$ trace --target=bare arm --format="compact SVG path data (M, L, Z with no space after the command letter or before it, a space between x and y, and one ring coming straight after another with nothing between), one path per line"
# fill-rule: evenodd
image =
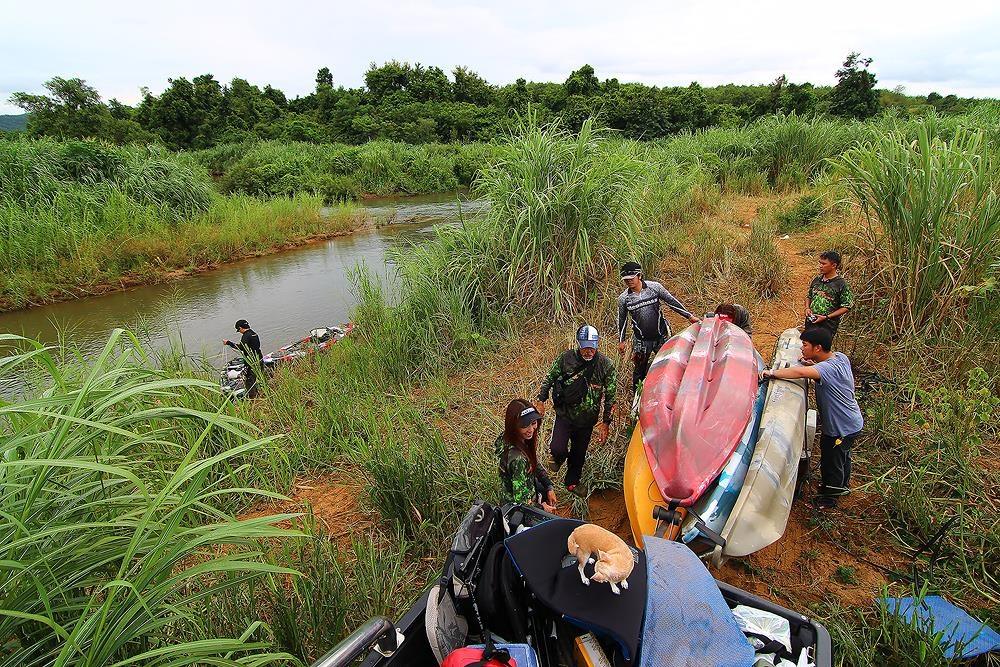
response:
M793 366L791 367L774 370L766 370L761 373L762 378L791 379L806 379L819 380L821 376L819 370L814 366Z

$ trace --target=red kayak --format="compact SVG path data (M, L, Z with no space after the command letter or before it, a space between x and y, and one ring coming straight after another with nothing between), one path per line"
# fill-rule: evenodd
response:
M731 323L718 318L710 317L691 326L665 343L653 362L645 381L640 404L639 418L644 448L654 479L664 499L686 507L692 505L719 474L740 441L752 412L758 380L753 344L747 334Z

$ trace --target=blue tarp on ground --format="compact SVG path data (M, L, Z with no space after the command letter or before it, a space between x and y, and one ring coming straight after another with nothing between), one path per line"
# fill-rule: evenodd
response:
M970 658L993 651L1000 651L1000 635L982 622L975 619L963 610L939 596L925 596L916 611L919 626L930 628L933 633L943 632L941 641L947 658ZM886 607L889 612L899 616L909 622L914 618L914 597L886 598ZM962 643L961 651L956 656L955 645Z
M754 651L740 629L712 576L696 555L684 544L644 535L648 577L648 590L641 644L639 667L688 667L707 665L723 667L748 667L754 663Z

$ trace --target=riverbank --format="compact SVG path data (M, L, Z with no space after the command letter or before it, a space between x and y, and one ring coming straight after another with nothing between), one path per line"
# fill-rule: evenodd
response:
M376 195L452 192L469 185L475 172L496 149L483 146L418 146L376 141L360 147L263 144L221 146L205 154L171 153L157 146L113 146L92 141L0 139L0 258L6 270L0 278L0 312L157 283L209 270L229 262L255 257L350 233L369 223L361 205L343 203ZM214 182L208 170L225 169Z
M301 196L294 198L263 201L247 197L236 197L217 200L206 212L188 221L116 239L81 240L72 255L47 266L30 269L22 268L9 271L0 279L0 313L56 302L93 296L140 286L165 282L216 269L222 265L292 249L352 233L372 224L370 217L361 207L343 206L324 208L320 199Z
M928 664L946 665L934 637L879 614L881 594L923 594L905 578L912 575L989 621L996 622L998 532L996 462L1000 453L995 355L960 356L968 342L890 329L881 299L899 278L881 243L892 219L864 220L839 192L826 193L817 216L805 196L787 186L750 195L691 164L679 165L648 146L603 140L586 129L579 137L534 127L511 143L509 157L485 172L482 190L494 205L471 224L438 227L431 238L398 257L399 289L390 294L379 277L362 269L356 277L355 332L330 351L279 371L262 385L262 399L222 406L213 375L192 383L181 358L160 371L142 373L142 387L119 386L140 354L109 345L104 354L48 382L40 398L4 409L14 437L0 440L5 460L21 460L25 482L12 486L1 515L30 518L6 529L33 539L3 541L1 557L26 575L12 580L14 614L0 617L0 632L13 638L11 653L28 657L37 645L61 646L53 624L72 632L82 653L122 634L95 621L95 614L118 619L136 604L114 593L146 561L143 551L123 550L118 574L92 565L89 544L110 534L130 544L135 525L101 523L119 514L76 499L87 491L118 511L144 485L144 498L192 499L174 515L152 507L149 516L171 516L171 565L194 562L221 569L220 555L235 556L268 576L200 577L196 570L176 588L135 589L157 625L137 628L125 640L155 650L184 651L183 640L244 637L224 650L282 651L307 663L373 614L395 617L418 596L446 553L450 535L472 498L502 499L492 446L506 400L535 393L545 363L570 344L579 321L591 321L611 340L620 258L637 258L697 311L737 297L759 318L757 343L764 348L770 331L797 321L802 288L817 250L833 245L845 250L847 272L859 299L837 344L888 380L862 388L869 431L856 449L854 493L837 511L822 513L800 504L774 558L742 559L724 577L819 618L832 629L842 664L881 665L918 655ZM620 413L607 446L594 447L585 472L594 493L590 503L562 494L560 510L583 514L625 535L619 491L627 435ZM895 133L888 147L864 146L867 158L894 157L930 165L950 151L963 150L963 170L983 164L972 150L938 143L917 146ZM109 590L100 607L76 607L54 619L37 580L66 599L85 599L86 590ZM949 313L954 331L984 332L983 303ZM279 533L231 546L241 535L286 522L302 533ZM788 183L804 171L800 161L785 159L772 184ZM89 530L53 530L49 507L70 509L63 523ZM917 551L947 521L933 560ZM43 350L7 363L55 365ZM213 526L205 540L184 541L189 528ZM627 403L628 364L621 363L620 402ZM882 165L868 179L912 173ZM53 579L47 553L67 554ZM945 232L968 216L942 217ZM188 479L208 487L191 494L182 487ZM749 191L771 181L763 176L744 183ZM276 496L291 490L298 505ZM961 284L944 295L967 295ZM162 579L138 577L137 585Z

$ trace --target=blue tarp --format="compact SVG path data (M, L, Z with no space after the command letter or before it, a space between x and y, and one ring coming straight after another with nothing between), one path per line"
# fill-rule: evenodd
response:
M963 610L939 596L925 596L916 611L919 626L930 629L932 633L943 632L941 642L947 658L970 658L993 651L1000 651L1000 635L982 622L975 619ZM914 597L886 598L886 608L890 612L912 623L915 608ZM955 648L957 644L962 644L960 652L956 655Z
M754 661L754 651L740 629L712 576L696 555L684 544L644 535L648 577L648 591L641 645L639 667L690 667L708 665L723 667L750 667Z

